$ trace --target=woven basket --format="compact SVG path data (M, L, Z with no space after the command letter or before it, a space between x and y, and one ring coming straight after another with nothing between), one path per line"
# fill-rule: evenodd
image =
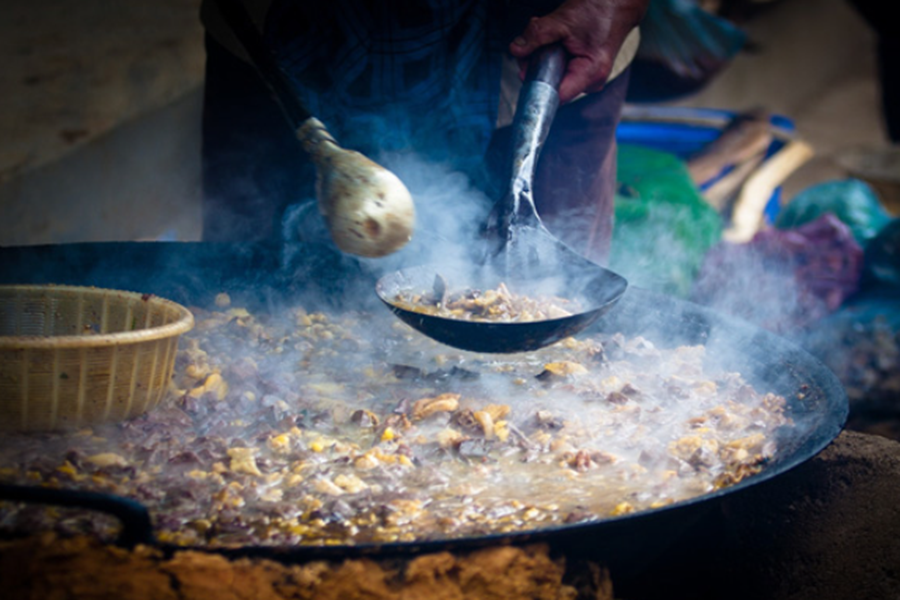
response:
M66 430L96 423L128 419L155 408L165 396L173 370L179 336L193 328L193 316L186 308L162 298L130 292L73 286L14 286L0 286L0 429L21 431Z

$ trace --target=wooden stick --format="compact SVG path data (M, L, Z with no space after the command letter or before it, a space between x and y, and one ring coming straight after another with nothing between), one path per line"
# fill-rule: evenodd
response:
M812 147L803 141L795 140L788 144L762 164L754 174L750 176L742 188L734 207L730 226L723 234L725 240L738 243L749 241L759 228L765 207L774 190L792 173L814 155Z

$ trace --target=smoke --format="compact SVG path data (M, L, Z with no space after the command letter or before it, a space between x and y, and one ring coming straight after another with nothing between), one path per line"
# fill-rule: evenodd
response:
M790 230L762 229L748 244L721 244L708 254L694 290L694 298L703 303L738 316L777 333L787 333L808 327L835 310L857 290L862 268L863 253L848 227L833 215L827 214L803 226Z
M510 420L526 436L534 457L549 461L540 480L527 479L525 471L468 467L462 461L446 461L452 473L469 476L464 480L423 484L416 479L426 468L402 472L414 497L443 497L447 502L473 494L504 509L510 499L565 506L564 511L596 506L600 512L625 489L639 508L651 504L659 487L660 470L689 473L712 459L706 445L669 459L668 447L683 437L697 437L689 419L702 416L742 390L740 378L703 364L703 350L677 349L662 356L652 342L616 338L604 347L613 363L591 362L593 353L572 354L564 343L530 355L484 357L445 349L400 326L384 311L380 316L337 314L328 323L311 312L334 297L329 288L359 291L358 299L375 299L371 279L388 270L421 264L446 266L467 261L490 202L463 177L444 164L429 163L407 153L378 158L406 182L419 206L416 234L409 247L386 259L356 259L328 249L329 239L295 241L284 248L296 275L288 278L304 294L302 301L288 289L272 290L264 277L271 265L248 253L239 264L222 265L224 270L232 271L238 284L280 298L277 304L250 307L257 320L250 323L239 303L219 316L201 312L202 318L218 320L218 330L203 346L229 386L223 398L182 396L179 407L192 416L171 424L172 413L162 410L122 427L121 444L88 437L79 457L109 451L126 456L135 448L145 448L166 470L158 488L171 485L173 499L187 470L179 446L162 439L162 433L190 440L198 456L210 439L220 438L228 449L260 445L259 467L269 474L288 467L287 459L261 442L286 429L285 418L305 428L326 412L341 427L354 409L369 409L386 416L415 400L442 391L461 393L460 406L476 411L491 403L508 403L514 412ZM759 393L795 389L785 369L769 360L767 338L751 327L739 332L710 320L705 340L716 364L728 348L742 374L763 373ZM161 278L182 268L179 279L210 293L228 285L210 271L215 248L190 263L176 254L157 258ZM687 304L660 303L651 316L662 333L695 328L702 313ZM307 475L326 478L349 467L322 452L296 447L288 457L309 463ZM588 371L574 388L567 380L539 378L546 365L578 358ZM560 438L552 451L539 454L540 429L567 420L578 444ZM70 459L69 440L58 438L58 447L42 450L51 470ZM417 424L426 440L433 440L449 423L449 416ZM703 492L709 488L682 490L677 479L658 497L666 501ZM398 364L422 374L417 380L394 382L390 366ZM633 321L639 331L649 329L650 303L642 302ZM173 502L159 518L174 519L174 514L197 516L196 509ZM207 477L195 496L205 503L218 490ZM317 215L297 208L284 223L286 227ZM273 506L266 499L241 509L246 516ZM283 508L296 514L301 503L287 490ZM318 438L305 434L295 443L314 444ZM428 454L420 448L424 465L440 457ZM246 479L248 475L232 469L229 478ZM370 381L363 376L367 368L380 376ZM574 464L558 465L568 451ZM546 413L552 421L537 423L537 415ZM764 401L755 395L748 412ZM479 446L474 447L472 459L477 467ZM738 414L743 425L753 414ZM205 508L204 516L215 515L214 508ZM328 422L315 431L331 431ZM137 274L149 278L147 268ZM296 306L289 311L282 300ZM744 435L740 426L732 434Z
M394 255L379 263L388 268L421 264L451 264L455 262L472 260L472 249L487 218L491 203L485 194L474 187L467 176L455 170L447 163L437 163L426 161L411 153L395 153L381 156L382 164L397 174L410 191L416 204L417 216L416 229L412 240L409 245Z
M412 239L405 247L389 256L375 259L356 257L341 253L331 240L326 225L315 200L291 206L286 212L283 221L283 268L291 282L305 282L303 291L308 295L317 289L329 305L334 303L339 297L352 298L355 304L366 305L366 299L374 299L374 282L384 274L409 267L427 264L434 265L436 272L447 272L474 263L479 242L479 235L492 204L486 195L474 187L470 179L447 163L430 161L410 152L392 152L373 157L377 162L397 175L410 191L416 205L416 223Z
M723 312L743 318L750 322L775 332L785 332L791 329L803 315L803 307L800 301L801 292L789 256L768 256L757 248L727 244L716 248L708 257L697 281L692 298L696 301Z

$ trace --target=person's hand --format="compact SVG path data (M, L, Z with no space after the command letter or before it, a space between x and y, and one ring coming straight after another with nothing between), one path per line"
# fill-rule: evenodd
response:
M564 103L575 98L581 93L599 91L605 84L611 72L616 55L629 32L641 21L650 0L566 0L559 8L546 16L533 18L523 32L510 44L509 51L525 67L527 57L540 47L555 43L561 43L570 55L567 69L559 89L560 101Z

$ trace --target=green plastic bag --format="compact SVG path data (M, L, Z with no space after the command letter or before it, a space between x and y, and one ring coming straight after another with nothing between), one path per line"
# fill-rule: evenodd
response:
M856 179L847 179L827 182L810 187L796 195L779 213L775 226L780 229L791 229L812 221L826 213L831 213L848 226L857 242L864 248L891 219L881 204L877 195L867 183Z
M674 155L640 146L623 144L618 147L618 168L617 177L619 188L615 203L615 225L609 267L629 278L630 284L686 298L707 251L721 239L722 222L718 213L704 201L690 177L685 164Z

